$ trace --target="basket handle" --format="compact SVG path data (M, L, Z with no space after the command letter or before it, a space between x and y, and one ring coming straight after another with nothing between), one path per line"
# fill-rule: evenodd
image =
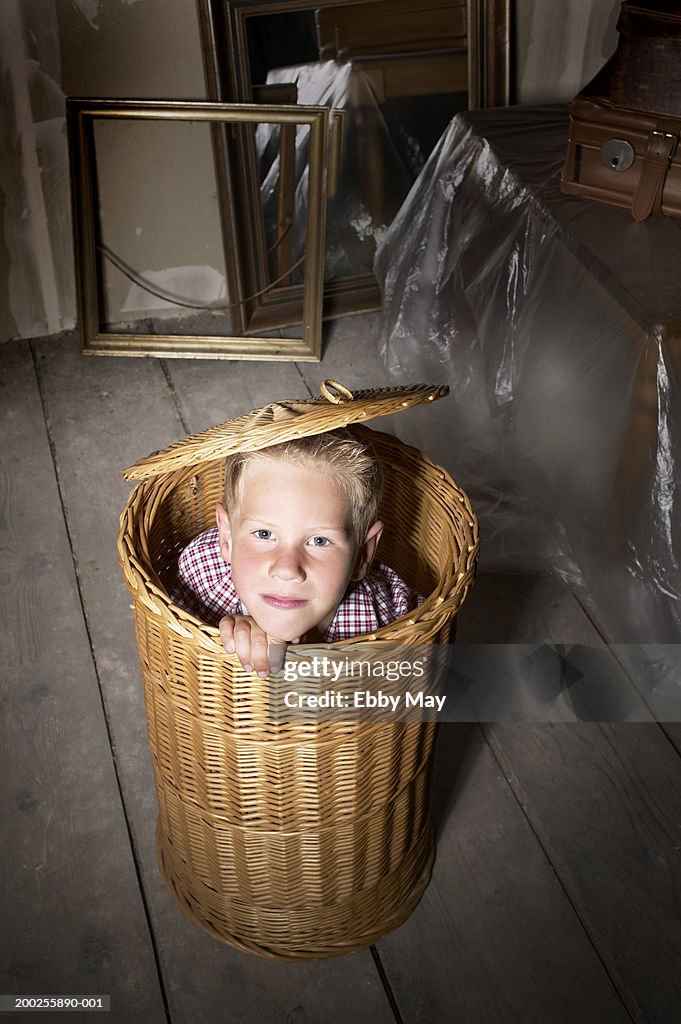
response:
M340 383L332 379L325 379L320 387L320 394L329 402L335 405L339 405L343 404L344 400L352 401L354 397L350 390ZM338 393L334 395L330 389Z

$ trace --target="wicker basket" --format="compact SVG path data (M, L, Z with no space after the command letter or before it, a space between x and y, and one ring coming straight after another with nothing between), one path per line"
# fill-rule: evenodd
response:
M406 919L427 886L434 853L429 807L436 724L417 722L279 722L273 717L269 682L245 672L234 656L225 655L217 632L170 602L179 553L195 535L213 525L215 504L222 499L225 455L241 448L259 448L302 433L314 433L439 397L446 389L419 387L350 393L336 384L322 399L273 405L174 446L141 462L126 474L146 478L132 491L121 521L118 554L132 595L158 801L157 851L166 883L182 909L214 936L245 951L286 960L330 957L364 947ZM373 634L324 647L326 653L372 644L448 642L452 622L473 580L477 553L477 524L467 499L448 475L421 453L388 435L367 430L383 466L386 485L381 517L386 524L379 556L427 599L416 611ZM312 657L313 647L295 647L296 658Z

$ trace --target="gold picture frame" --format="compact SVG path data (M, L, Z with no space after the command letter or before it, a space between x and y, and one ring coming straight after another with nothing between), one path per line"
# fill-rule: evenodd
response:
M469 60L469 108L473 109L506 106L512 102L511 59L512 37L512 0L468 0L468 43L469 53L475 56Z
M235 104L199 101L174 101L74 98L66 100L72 189L72 205L78 310L82 350L85 354L193 358L317 361L321 358L321 334L328 128L330 112L327 108L289 105ZM209 122L215 134L226 131L231 125L252 126L274 124L295 131L301 125L309 127L308 169L309 175L302 298L302 338L241 336L253 326L243 312L243 294L237 290L236 321L242 335L149 334L103 331L102 263L97 200L97 159L93 126L98 119L117 119L190 122ZM242 199L247 201L246 215L256 221L259 214L259 188L257 182ZM277 288L279 302L290 301L286 287ZM231 298L234 281L228 277ZM231 262L226 251L226 266Z

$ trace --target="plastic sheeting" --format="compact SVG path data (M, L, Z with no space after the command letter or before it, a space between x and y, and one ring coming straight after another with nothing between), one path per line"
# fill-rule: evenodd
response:
M325 276L327 280L371 272L377 243L398 211L415 178L405 153L400 151L385 121L365 75L349 63L339 64L329 61L270 70L266 84L296 84L298 105L327 106L343 112L343 157L334 195L328 199L325 260ZM278 133L273 125L263 124L257 129L256 139L262 174L261 193L269 239L277 239L282 227L277 224L277 192L280 175L279 166ZM304 254L308 183L307 146L309 129L304 125L296 130L295 188L293 234L291 241L292 262L297 262Z
M403 201L449 118L461 107L462 95L458 93L388 97L379 102L367 73L351 62L325 61L271 69L267 74L267 85L295 84L298 105L326 106L342 113L342 155L339 175L327 205L325 280L371 273L377 245L399 211ZM255 135L262 177L261 190L269 250L274 250L282 232L277 213L277 198L280 178L279 133L275 126L260 124ZM307 126L301 126L296 131L295 158L294 215L290 242L292 263L297 263L304 254L307 201ZM302 280L302 271L296 271L293 280Z
M428 380L449 383L452 394L422 415L411 416L409 439L435 456L468 491L481 521L482 568L526 572L551 569L574 587L586 587L610 641L624 643L680 643L679 556L681 513L678 491L681 444L681 222L659 217L637 225L626 211L560 195L559 179L568 136L568 107L547 106L466 113L455 117L411 190L377 254L375 268L384 296L385 331L382 350L394 383Z

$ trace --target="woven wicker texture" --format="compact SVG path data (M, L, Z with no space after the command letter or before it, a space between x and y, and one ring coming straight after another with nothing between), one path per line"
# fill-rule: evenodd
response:
M321 386L321 397L304 400L290 400L271 404L187 438L138 462L124 471L125 478L141 480L181 468L225 457L236 452L260 449L302 436L326 432L349 424L401 411L442 397L448 393L448 387L419 384L400 388L369 389L352 392L336 381L327 378Z
M176 902L212 935L245 951L282 959L311 959L346 953L370 943L408 917L427 884L434 852L429 810L436 724L415 722L279 722L273 711L274 682L246 673L234 656L225 655L217 632L170 602L179 554L192 537L213 524L215 504L222 498L224 464L221 456L144 480L134 488L120 522L119 553L134 609L158 802L157 849L162 870ZM344 657L371 649L385 656L394 646L448 642L452 622L474 578L478 545L477 524L466 497L446 473L421 453L390 436L365 428L383 465L386 485L381 517L386 525L378 554L427 599L418 609L372 635L318 648L307 644L289 648L287 659L301 661L322 654Z

